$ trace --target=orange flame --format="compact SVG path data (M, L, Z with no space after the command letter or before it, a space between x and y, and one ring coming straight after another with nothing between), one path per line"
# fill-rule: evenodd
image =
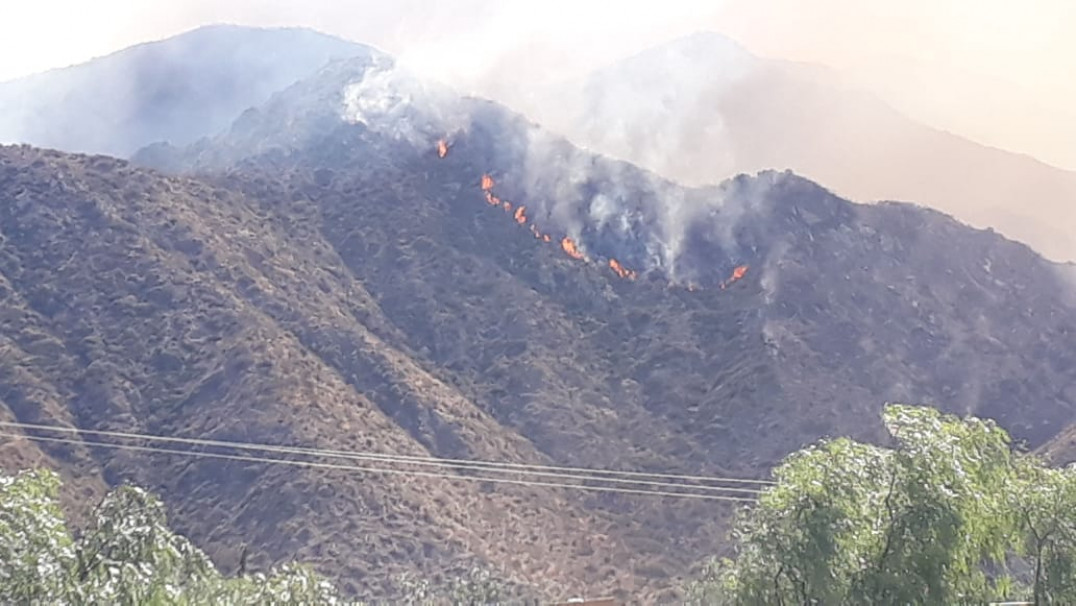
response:
M561 240L561 245L564 251L570 256L575 259L580 260L584 259L584 255L579 251L572 239L566 237Z
M514 221L520 225L527 225L526 207L521 205L515 208L509 201L502 200L493 193L495 182L491 175L487 173L481 176L480 185L488 205L501 207L506 212L512 214ZM571 257L578 260L587 260L571 238L566 237L561 240L561 248ZM637 272L624 268L617 260L611 259L609 265L620 277L634 280L637 276ZM536 238L545 243L549 243L553 240L550 235L541 233L537 226L530 224L529 228ZM440 140L438 144L438 152L440 157L444 157L449 149L446 140Z
M437 151L439 158L445 158L448 152L448 144L444 139L440 139L437 144Z
M621 278L625 278L633 281L637 276L635 271L624 268L616 259L610 258L609 263L609 267Z
M724 289L728 286L744 277L749 269L749 265L741 265L734 269L729 279L721 283L720 287Z

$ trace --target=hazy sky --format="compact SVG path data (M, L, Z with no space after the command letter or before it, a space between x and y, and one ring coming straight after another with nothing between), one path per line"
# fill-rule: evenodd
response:
M153 0L4 0L0 25L0 80L79 62L140 42L162 38L208 23L227 22L257 25L303 25L383 48L431 75L484 92L541 78L569 77L653 45L703 29L726 33L759 55L825 64L850 75L912 117L992 145L1027 153L1064 168L1076 169L1076 2L1069 0L669 0L646 2L594 0L187 0L168 2Z

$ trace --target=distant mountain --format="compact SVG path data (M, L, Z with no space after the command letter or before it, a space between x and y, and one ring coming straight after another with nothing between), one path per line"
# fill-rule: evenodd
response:
M810 65L758 58L719 34L703 33L648 50L600 70L583 80L563 83L543 96L550 103L533 108L535 117L590 149L624 159L686 184L716 183L735 174L789 168L858 201L905 200L933 207L979 227L992 227L1056 260L1076 260L1076 172L1061 170L1025 156L987 147L925 126L902 115L872 95L851 86L826 69Z
M79 65L0 83L0 142L23 143L65 150L125 156L157 140L183 145L226 128L244 109L264 102L273 93L315 72L331 60L371 54L371 48L310 30L296 28L264 29L222 25L204 27L158 42L142 44Z

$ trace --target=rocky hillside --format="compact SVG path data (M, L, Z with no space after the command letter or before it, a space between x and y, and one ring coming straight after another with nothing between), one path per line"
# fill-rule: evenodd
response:
M994 233L972 229L943 214L904 204L857 206L791 173L767 172L706 188L683 188L630 165L585 153L492 103L462 98L401 75L382 57L335 64L240 117L226 134L183 149L155 146L137 159L187 176L168 176L116 160L13 147L0 150L0 333L7 353L0 359L0 415L22 421L405 454L758 478L787 453L825 434L882 440L878 411L885 401L911 401L994 418L1036 446L1076 419L1070 403L1076 395L1075 310L1061 267ZM55 447L4 441L5 463L52 461L89 492L128 478L160 492L173 509L175 524L229 569L247 541L258 567L289 558L310 561L357 594L392 596L396 574L411 570L435 577L477 563L548 595L607 592L669 601L675 578L722 545L728 504L448 480L216 461L70 445Z
M107 157L76 157L26 148L4 148L0 157L0 221L4 357L0 369L0 415L6 420L402 454L448 450L461 457L523 462L550 461L524 437L508 432L460 391L423 368L403 349L403 337L311 224L309 201L266 196L262 201L210 184L161 177ZM227 567L234 567L242 543L252 544L252 566L290 558L313 562L358 594L386 595L398 574L418 571L431 578L478 563L491 563L508 578L544 589L576 589L582 581L623 586L631 576L608 565L634 558L600 519L556 491L489 487L475 483L250 464L4 440L4 466L52 463L81 484L73 503L105 485L131 479L161 492L171 507L175 523ZM272 206L285 202L294 212L277 213Z

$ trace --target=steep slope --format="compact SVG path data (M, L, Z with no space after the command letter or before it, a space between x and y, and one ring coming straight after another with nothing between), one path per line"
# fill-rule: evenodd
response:
M316 187L321 213L333 212L322 233L346 229L353 239L370 223L392 225L393 236L408 241L452 242L473 238L475 221L492 219L490 201L525 207L522 224L552 238L549 245L532 236L495 243L486 236L468 246L525 275L531 265L514 253L522 246L566 259L556 242L567 236L596 270L609 275L609 259L641 273L625 293L635 293L649 285L701 287L698 295L720 309L735 308L736 294L752 294L748 307L760 346L780 352L783 337L796 337L785 346L807 346L816 363L877 364L879 376L847 377L885 398L958 402L967 411L990 405L998 417L1017 403L1001 404L1013 394L982 394L988 384L997 390L1006 367L1028 364L1038 383L1068 382L1071 355L1060 336L1072 330L1071 290L1060 265L1046 262L1025 246L961 224L940 213L907 204L856 205L841 200L815 184L787 173L765 172L754 178L740 177L718 187L683 188L629 165L584 153L489 102L451 97L449 92L412 79L383 59L338 64L280 94L263 108L246 113L227 134L172 156L158 148L156 159L174 169L219 170L232 166L298 180L301 188ZM1070 394L1048 391L1024 405L1066 416ZM739 287L710 300L714 289L738 266L750 269ZM611 296L561 290L548 294L590 307ZM1012 422L1038 443L1049 433L1016 414ZM348 197L340 192L361 191L413 191L410 195ZM372 281L370 258L348 263L352 271ZM435 150L438 137L446 137L446 157L441 160ZM905 366L894 374L883 367L897 359ZM615 313L616 305L601 305L593 313ZM520 229L511 210L505 227ZM402 332L412 330L414 322L395 322ZM436 260L454 253L437 248Z
M261 29L233 26L208 26L158 42L146 43L79 65L0 83L0 143L24 143L67 150L125 156L152 142L166 140L181 146L224 129L244 109L264 102L271 94L318 70L330 60L375 53L370 48L306 29Z
M685 184L714 184L736 173L788 168L827 185L840 194L860 201L907 200L933 207L979 227L992 227L1056 260L1076 260L1076 173L1049 166L1029 157L991 148L921 125L820 67L758 58L718 34L703 33L640 53L598 71L583 81L566 83L545 96L562 102L533 109L533 115L583 146L641 165Z
M993 232L972 229L943 214L907 204L855 205L791 173L766 172L713 187L683 188L632 166L583 152L490 102L460 98L396 71L387 59L335 64L240 118L227 134L180 151L157 145L136 158L172 170L191 170L254 199L308 199L309 223L367 292L417 363L551 460L564 464L755 477L792 450L826 434L883 440L878 411L885 401L909 401L995 418L1019 437L1039 446L1075 417L1076 355L1071 346L1076 317L1062 267ZM625 521L610 533L640 554L672 557L633 568L638 578L667 579L676 566L720 547L720 514L697 505L616 498L586 500L587 509ZM269 207L287 217L289 205L278 201Z
M259 198L187 179L167 179L110 158L73 156L23 147L0 148L0 265L5 356L0 361L2 418L89 428L267 442L327 448L538 463L550 461L525 439L512 433L396 346L405 340L318 232L319 212L308 198L296 192L276 196L260 178L249 182ZM46 458L87 489L131 479L163 493L177 527L231 568L243 543L251 544L251 564L259 568L284 559L308 560L358 594L387 596L400 573L416 572L435 579L476 562L544 593L579 590L583 585L630 587L632 573L609 565L636 558L613 533L617 519L586 511L577 497L557 490L213 460L89 447L4 440L3 466L15 467Z
M1076 425L1070 425L1063 430L1053 439L1039 449L1039 453L1044 456L1052 464L1059 465L1069 465L1076 462Z

